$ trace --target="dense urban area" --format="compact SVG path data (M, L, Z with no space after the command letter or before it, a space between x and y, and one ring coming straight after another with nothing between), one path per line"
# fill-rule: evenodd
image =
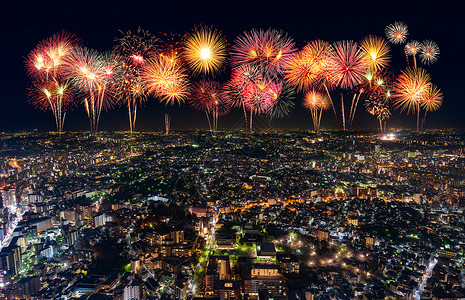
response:
M82 132L57 134L36 132L0 134L0 299L405 299L465 299L465 213L465 136L463 131L390 131L383 135L370 132L332 131L317 134L302 131L233 132L183 131L166 134L159 132L146 133L104 132L93 135Z

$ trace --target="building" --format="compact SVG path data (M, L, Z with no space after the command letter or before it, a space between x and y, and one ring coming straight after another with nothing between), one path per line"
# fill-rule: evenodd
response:
M142 299L142 282L136 279L133 279L125 286L123 296L123 300L135 300Z
M258 299L260 291L267 291L269 296L278 296L283 295L284 291L283 282L283 275L279 266L271 264L253 264L246 267L246 272L244 275L244 294L249 295L250 299Z
M277 253L276 258L276 262L281 268L284 274L295 273L299 273L299 266L300 264L296 256L296 255L293 254Z

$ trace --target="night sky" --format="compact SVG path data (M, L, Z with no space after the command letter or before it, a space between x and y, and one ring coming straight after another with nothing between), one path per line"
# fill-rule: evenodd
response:
M403 21L409 26L409 38L421 41L428 39L434 40L440 47L440 59L434 64L426 67L432 77L433 83L440 87L444 94L444 103L439 111L428 115L425 128L465 128L463 85L463 56L458 53L463 50L464 20L459 14L462 9L445 1L373 1L363 5L358 1L345 1L345 5L334 1L282 1L278 2L252 1L248 3L240 1L191 1L187 3L176 1L128 1L124 3L95 1L69 1L55 2L37 1L33 3L21 2L4 4L0 7L1 55L0 131L41 130L55 130L52 113L39 111L27 103L26 89L32 84L24 69L24 58L39 41L63 29L74 33L83 41L85 46L99 50L108 50L114 46L114 38L120 35L119 30L135 30L139 26L154 33L171 31L182 34L198 24L210 25L221 29L231 43L237 35L253 28L274 28L283 30L293 37L299 48L306 41L318 38L331 42L346 39L358 41L369 34L384 36L384 27L395 21ZM155 99L148 99L147 103L138 110L137 130L161 130L163 126L163 114L168 111L172 118L172 129L208 128L205 115L185 105L166 108ZM312 124L309 113L303 109L301 103L302 95L296 95L296 108L290 117L273 123L273 128L311 128ZM101 115L100 130L125 130L129 127L126 107L117 107ZM66 116L65 130L89 130L88 119L81 104ZM391 45L392 57L391 68L396 75L406 66L403 45ZM415 117L394 111L387 127L415 128ZM360 128L376 128L378 124L376 119L364 112L364 107L360 104L353 127ZM237 110L219 120L219 127L230 129L240 127L242 112ZM323 115L322 128L340 128L340 120L335 118L330 110ZM262 128L271 127L263 117L253 122ZM340 107L339 94L332 93L336 108ZM218 78L228 78L229 74L224 74Z

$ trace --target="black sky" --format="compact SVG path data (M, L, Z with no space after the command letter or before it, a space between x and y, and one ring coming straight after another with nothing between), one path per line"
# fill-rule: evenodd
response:
M438 43L441 53L439 61L427 68L435 84L441 88L445 96L443 106L439 111L428 116L426 127L433 128L450 127L465 128L463 86L463 43L464 22L458 2L448 1L372 1L364 3L360 1L248 1L190 1L186 3L178 1L124 1L95 1L22 2L2 4L0 11L1 38L0 57L0 81L1 85L0 102L0 131L38 130L54 130L54 121L50 112L39 112L26 102L26 90L31 83L24 70L24 57L41 40L63 29L73 32L89 47L98 50L112 49L114 37L119 35L119 30L134 30L139 26L154 33L170 31L183 33L198 24L211 25L222 30L230 41L245 30L271 27L284 30L301 46L306 41L318 38L332 42L344 39L360 40L368 34L383 36L385 26L397 20L406 22L409 27L409 38L420 41L431 39ZM164 108L153 99L149 100L139 111L137 128L145 130L160 130L163 126L163 115L166 110L171 113L173 129L208 127L203 114L187 107ZM116 130L129 128L125 108L116 108L102 114L100 129ZM310 115L301 107L300 100L303 96L298 96L296 108L291 117L277 122L272 126L291 128L311 128ZM65 130L88 130L88 122L82 106L78 106L66 117ZM401 115L395 111L387 127L415 127L415 116ZM378 122L359 107L354 126L361 128L376 128ZM392 46L393 61L391 65L395 75L406 66L401 46ZM240 124L241 112L237 111L221 119L219 123L220 128L234 128ZM340 128L338 121L329 111L322 121L322 127ZM264 127L268 126L265 121L257 121Z

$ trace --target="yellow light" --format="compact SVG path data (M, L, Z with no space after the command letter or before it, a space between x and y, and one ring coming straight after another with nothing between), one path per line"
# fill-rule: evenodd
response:
M210 58L211 54L211 52L209 48L204 48L202 49L201 50L201 54L200 52L202 59L204 59L205 60Z

